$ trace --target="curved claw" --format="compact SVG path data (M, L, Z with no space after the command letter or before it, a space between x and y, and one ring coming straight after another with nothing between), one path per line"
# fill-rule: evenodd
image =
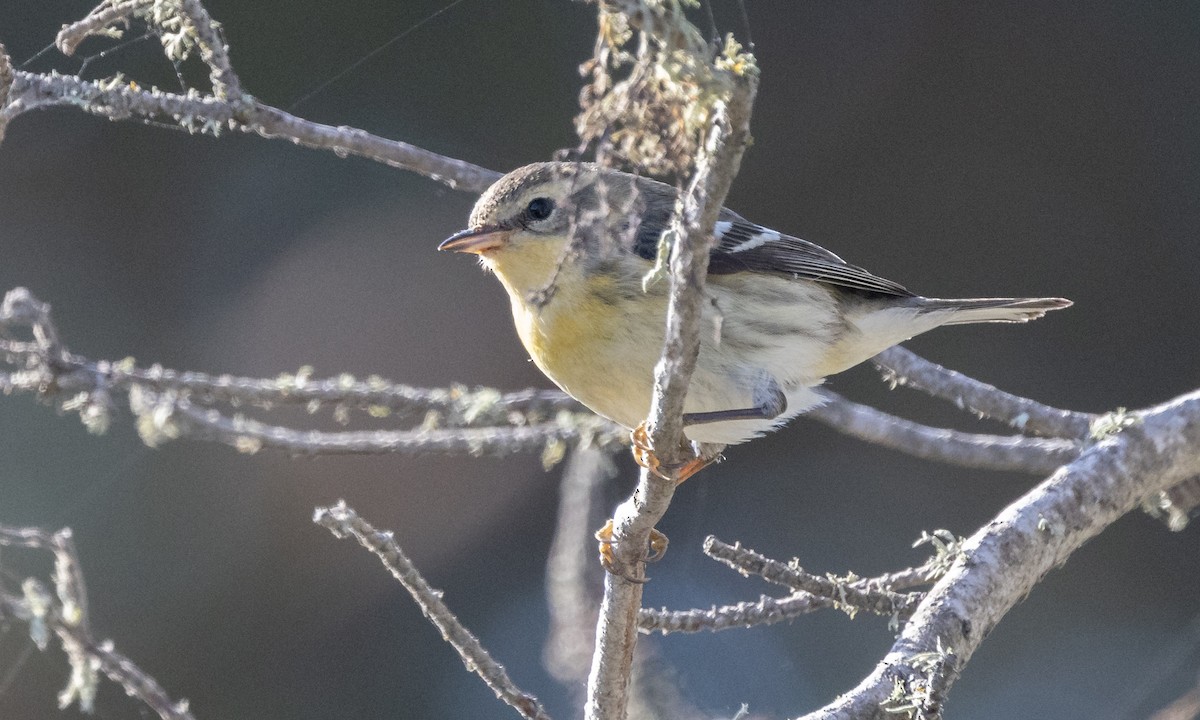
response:
M646 582L650 578L640 577L635 577L616 556L614 549L616 543L613 537L614 524L612 519L608 519L602 528L597 531L594 536L599 542L600 561L603 568L611 574L621 577L630 582L641 584ZM656 529L652 529L649 540L649 553L642 561L647 563L656 562L662 558L667 548L669 542L667 536Z
M646 557L645 562L650 563L656 562L662 559L667 549L669 542L668 537L664 534L656 529L652 529L649 540L650 554Z
M675 472L675 482L677 486L698 472L719 459L719 455L711 458L697 457L681 463L668 465L661 462L654 452L645 421L631 431L632 453L636 463L661 479L670 480L670 472Z

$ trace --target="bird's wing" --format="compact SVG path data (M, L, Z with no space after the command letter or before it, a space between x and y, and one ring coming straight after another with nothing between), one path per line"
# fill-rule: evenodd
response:
M768 229L750 222L733 212L723 208L715 228L716 242L710 256L709 274L725 274L743 271L775 273L827 283L853 289L902 297L912 297L912 293L898 283L876 276L864 269L847 263L837 255L813 243Z

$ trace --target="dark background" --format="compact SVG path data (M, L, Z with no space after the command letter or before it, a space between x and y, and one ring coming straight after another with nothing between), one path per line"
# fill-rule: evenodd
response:
M753 220L822 243L852 261L928 295L1063 295L1078 304L1029 326L973 326L939 331L909 344L928 357L1015 392L1081 411L1147 406L1199 386L1196 228L1200 221L1200 12L1192 2L884 3L874 2L746 3L763 77L751 148L728 204ZM572 717L571 697L540 666L547 616L540 579L553 525L559 472L544 473L532 455L505 459L402 457L298 459L183 440L152 451L139 442L126 411L105 437L89 436L77 420L21 396L0 399L0 523L73 527L90 585L94 626L204 718L503 717L509 714L462 665L372 556L310 524L311 507L343 497L396 536L469 627L558 718ZM320 375L373 373L420 385L548 386L518 345L501 288L465 258L434 253L438 241L463 226L473 199L411 174L235 133L219 140L58 110L19 117L0 148L0 289L23 285L52 304L67 345L84 355L267 377L312 363ZM698 545L709 532L822 571L870 574L921 562L927 553L907 547L925 529L970 534L1037 478L939 466L852 441L802 418L774 436L730 450L727 462L684 485L662 526L673 545L647 589L646 604L679 608L756 598L772 589L705 560ZM949 717L1123 720L1144 717L1194 683L1200 662L1200 544L1195 526L1177 534L1139 512L1123 519L1049 576L993 633L950 696ZM503 171L572 145L579 63L591 53L595 9L561 0L465 1L362 65L299 108L312 120L353 125ZM865 675L892 642L884 620L827 613L764 629L652 639L688 698L712 715L731 715L742 701L770 716L795 715L831 700ZM441 6L440 2L211 0L247 91L282 107ZM0 40L21 63L91 8L90 2L2 0ZM0 695L0 718L51 718L67 667L57 651L32 654ZM926 397L886 387L862 367L829 383L851 397L929 422L996 431ZM89 78L124 72L144 85L178 86L153 40L92 63ZM29 643L20 624L0 633L0 677L9 674ZM97 715L105 720L148 714L106 683ZM745 35L737 5L713 0L720 28ZM635 473L625 456L608 498L615 503ZM75 71L79 63L49 54L29 68ZM4 564L25 570L16 551L5 551Z

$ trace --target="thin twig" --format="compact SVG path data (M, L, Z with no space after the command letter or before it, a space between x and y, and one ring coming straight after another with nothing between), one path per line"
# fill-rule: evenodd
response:
M703 549L706 554L745 574L755 574L770 582L832 601L848 610L863 610L886 617L897 616L906 617L923 597L922 593L900 594L885 586L869 583L857 578L834 578L806 572L795 562L787 564L771 559L737 544L731 546L710 535L704 542Z
M498 173L467 162L447 157L401 141L387 139L355 128L330 126L310 121L246 97L239 106L211 96L188 96L109 81L86 81L74 76L36 74L14 70L10 99L10 117L38 108L67 105L114 121L135 118L173 121L194 132L219 133L224 127L275 139L283 139L310 148L331 151L340 156L355 155L426 176L457 190L480 193L500 177Z
M711 632L768 625L788 620L823 609L834 608L837 601L803 592L799 592L780 598L762 595L757 602L741 602L731 605L717 606L707 609L670 610L645 608L639 609L638 626L642 632L681 633Z
M951 401L959 407L1006 423L1020 431L1081 441L1088 437L1091 424L1097 417L1092 414L1056 408L1006 392L922 358L898 345L881 353L871 360L885 373L885 379L894 384L909 386L937 397Z
M1082 444L1068 440L1053 438L1033 438L1020 435L1008 436L985 435L931 427L891 415L826 391L827 403L810 410L805 415L848 435L918 457L972 468L1045 474L1076 458L1082 450Z
M209 66L213 95L219 99L229 101L239 107L243 98L240 82L231 64L226 46L217 25L199 0L178 0L180 11L190 27L192 35L201 49L202 60Z
M1194 392L1137 414L1139 421L1088 448L1078 459L1054 473L1050 478L1008 507L963 544L961 557L926 596L888 654L858 686L824 708L804 716L805 720L856 720L893 718L896 710L937 717L943 697L985 637L1011 608L1023 599L1044 575L1064 562L1072 552L1148 497L1200 473L1200 392Z
M136 11L151 4L154 0L121 0L117 2L103 2L95 8L83 19L63 26L56 38L55 43L60 52L67 56L72 56L80 43L88 37L101 33L115 23L126 19Z
M459 654L466 668L476 674L491 688L498 698L512 707L529 720L550 720L537 698L513 684L503 666L496 662L473 634L466 629L442 599L441 592L431 587L395 541L391 532L380 532L357 515L355 511L340 501L331 508L317 508L314 514L314 522L328 529L338 538L352 537L378 557L391 574L401 583L441 635Z
M687 633L756 627L788 620L823 609L836 608L843 602L836 597L825 597L802 591L796 591L782 598L762 596L755 602L742 602L730 605L674 611L644 608L639 611L639 628L642 632ZM866 592L896 591L933 583L935 568L930 564L870 578L864 578L848 581L847 585ZM898 620L908 619L914 609L913 605L897 612L894 617Z
M55 558L54 584L57 602L32 577L23 583L24 597L0 591L0 615L29 622L34 643L44 649L46 639L39 627L52 631L59 637L72 669L70 683L60 695L60 702L64 707L77 701L84 712L91 712L95 694L95 672L100 672L123 687L129 695L139 700L165 720L194 720L186 700L173 701L157 681L124 656L114 650L111 641L96 641L91 633L86 588L70 530L66 528L54 533L37 528L17 528L0 526L0 546L15 546L51 551Z
M175 429L169 424L178 419L188 435L220 441L249 453L265 447L279 449L298 454L315 455L439 452L465 454L474 456L504 454L544 449L548 442L587 439L602 445L620 445L624 434L607 421L592 415L573 415L562 417L558 421L524 426L502 427L424 429L400 431L385 430L332 432L301 430L266 424L239 416L228 416L215 409L198 407L184 398L165 399L169 411L153 414L153 421L162 424L153 428L139 427L144 440L153 445L155 437L169 438ZM146 400L146 408L163 406L164 401Z
M0 374L0 392L24 391L65 398L62 406L77 408L90 428L102 430L107 424L114 392L127 392L144 442L153 446L186 434L223 442L250 453L266 446L304 454L330 454L434 451L481 455L544 449L550 444L583 437L605 448L625 442L624 431L588 412L560 393L529 391L504 395L491 389L423 389L391 384L376 378L361 383L347 376L324 381L311 381L305 371L268 380L176 372L158 367L139 368L131 362L97 362L72 354L61 345L48 305L19 287L7 293L0 307L0 351L19 371ZM387 415L394 409L403 414L429 413L417 429L339 432L294 429L264 423L198 404L216 400L240 404L303 403L315 411L314 403L331 402L340 407L361 406L374 415ZM26 329L33 337L32 341L16 339L11 332ZM568 407L580 408L581 412L567 412Z

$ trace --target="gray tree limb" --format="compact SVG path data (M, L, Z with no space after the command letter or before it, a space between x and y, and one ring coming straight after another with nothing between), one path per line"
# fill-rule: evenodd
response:
M495 661L475 636L466 629L442 599L441 592L432 588L396 542L392 533L378 531L342 501L333 507L316 509L313 521L331 531L337 539L352 537L378 557L387 569L409 593L427 618L441 632L443 639L457 651L468 670L476 674L491 688L498 698L518 711L520 715L528 720L551 720L535 696L519 688L509 677L504 667Z
M928 718L937 717L945 694L991 629L1049 572L1067 559L1071 553L1124 514L1138 507L1143 499L1200 473L1200 390L1135 414L1138 421L1096 444L1010 506L963 544L962 556L924 598L889 653L857 687L824 708L804 716L804 720L854 720L894 718L897 711Z

